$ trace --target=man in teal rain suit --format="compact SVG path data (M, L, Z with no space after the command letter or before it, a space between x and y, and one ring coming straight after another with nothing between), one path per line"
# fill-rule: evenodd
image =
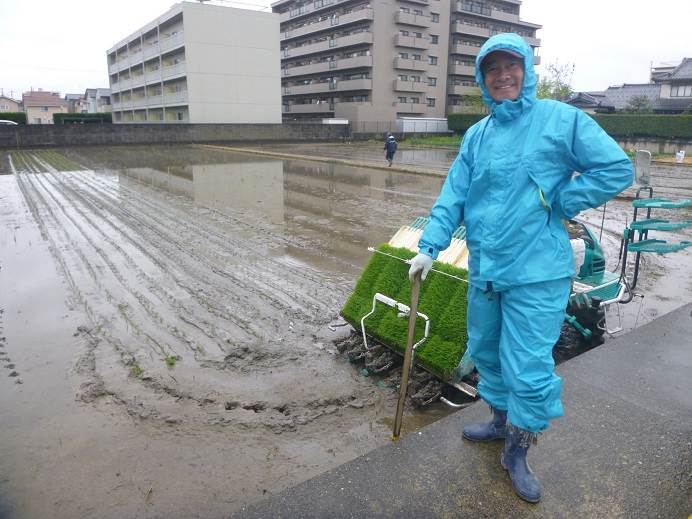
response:
M575 271L568 235L562 222L586 209L600 206L632 183L632 165L623 151L587 114L555 100L537 100L532 49L517 34L499 34L487 40L476 59L476 78L491 114L469 129L431 212L430 220L418 244L420 253L411 261L409 276L426 276L439 252L449 247L452 232L463 222L466 227L469 253L468 328L468 350L480 374L479 395L490 405L493 415L489 422L465 426L462 436L472 441L506 440L500 463L508 470L515 491L530 503L540 501L540 484L526 462L527 450L540 432L548 428L549 420L562 416L561 380L554 372L552 349L558 339Z

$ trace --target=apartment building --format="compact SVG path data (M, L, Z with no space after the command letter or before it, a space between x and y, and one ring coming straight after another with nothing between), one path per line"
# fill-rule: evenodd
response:
M533 48L541 46L535 31L542 26L520 20L520 0L279 0L272 4L272 10L280 16L282 108L284 120L321 117L347 118L352 121L392 121L401 117L445 117L449 113L467 111L477 104L480 89L475 81L475 59L481 46L491 35L504 32L515 32L523 36Z
M182 2L113 46L107 53L113 123L281 123L281 112L279 40L279 18L276 14L200 3Z

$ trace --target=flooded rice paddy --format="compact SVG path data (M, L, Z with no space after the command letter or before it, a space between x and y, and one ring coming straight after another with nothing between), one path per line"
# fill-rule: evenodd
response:
M223 517L244 505L298 483L388 442L396 395L390 387L363 376L338 353L332 342L347 329L330 330L368 258L367 247L387 241L400 226L428 212L444 178L330 163L262 157L196 146L17 150L5 154L0 181L0 362L8 376L0 378L0 409L3 419L0 447L0 517ZM677 256L647 258L639 291L646 291L643 305L630 304L622 317L626 330L688 302L692 291L689 252ZM626 201L615 201L605 214L604 243L614 268L623 224L631 215ZM375 160L380 150L334 145L285 148L300 153ZM424 156L399 155L400 159L444 171L454 152L423 150ZM424 411L408 410L403 424L409 432L444 415L447 411L435 406ZM600 227L601 212L591 210L582 216Z

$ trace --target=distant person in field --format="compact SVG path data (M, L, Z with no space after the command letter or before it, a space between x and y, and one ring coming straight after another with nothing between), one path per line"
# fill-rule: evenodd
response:
M394 136L389 133L384 145L384 149L386 152L386 159L388 162L388 166L391 167L393 160L395 154L398 146Z

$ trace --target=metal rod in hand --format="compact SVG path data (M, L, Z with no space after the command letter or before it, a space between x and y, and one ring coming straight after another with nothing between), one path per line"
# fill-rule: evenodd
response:
M410 309L407 341L402 370L400 391L394 423L392 438L395 442L399 438L402 424L404 406L407 393L408 383L412 367L414 350L413 350L418 303L420 287L420 281L421 273L417 272L414 276L412 284Z

